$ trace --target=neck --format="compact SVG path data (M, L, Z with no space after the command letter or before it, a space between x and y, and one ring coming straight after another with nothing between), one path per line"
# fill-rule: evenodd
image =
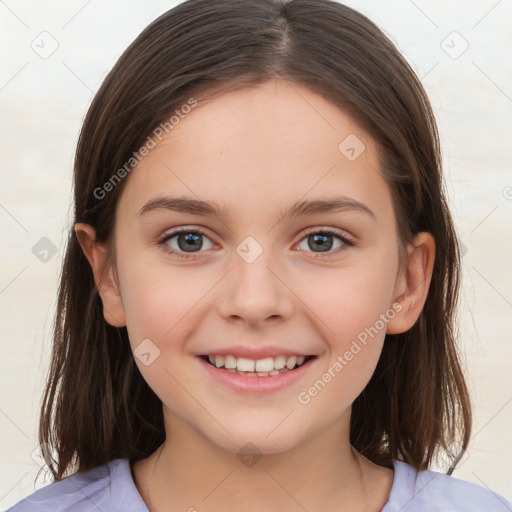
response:
M191 511L205 509L212 511L241 510L248 511L265 510L270 512L286 510L301 509L311 511L368 511L365 481L366 464L359 461L359 455L351 448L348 435L349 423L345 421L334 424L328 431L320 433L297 446L280 453L247 453L248 447L237 454L223 449L206 439L186 424L176 420L165 430L169 433L165 442L152 455L134 465L134 476L139 491L151 512Z

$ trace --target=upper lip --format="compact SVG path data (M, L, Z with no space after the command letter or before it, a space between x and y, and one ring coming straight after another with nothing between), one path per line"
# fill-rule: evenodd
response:
M232 355L237 358L243 357L244 358L256 360L280 356L282 355L287 357L296 356L302 356L306 357L314 354L310 354L274 346L261 347L241 346L219 349L213 349L196 355L216 355L223 356Z

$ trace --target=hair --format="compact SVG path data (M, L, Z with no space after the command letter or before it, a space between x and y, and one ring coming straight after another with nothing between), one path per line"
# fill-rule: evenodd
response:
M88 223L95 229L96 241L109 247L107 263L115 265L114 231L116 206L128 177L111 187L105 200L93 192L107 183L172 111L194 96L255 86L273 78L308 87L344 111L376 141L381 172L391 190L403 262L403 248L418 232L431 232L436 242L435 261L426 303L417 321L406 333L386 335L380 359L368 384L352 404L350 442L359 452L378 465L392 468L392 459L404 461L418 470L427 469L441 451L450 461L449 475L462 456L470 437L472 418L470 400L457 349L456 319L460 277L460 248L445 196L437 125L429 100L417 76L389 38L369 18L346 6L330 0L187 0L164 13L144 29L119 58L102 83L89 108L80 133L74 163L74 222ZM43 457L55 480L99 466L117 458L128 458L131 464L152 454L165 440L162 403L142 377L134 361L126 327L117 328L107 324L91 268L77 240L74 225L70 227L60 280L57 307L53 327L53 348L41 409L39 443L52 449L43 449Z

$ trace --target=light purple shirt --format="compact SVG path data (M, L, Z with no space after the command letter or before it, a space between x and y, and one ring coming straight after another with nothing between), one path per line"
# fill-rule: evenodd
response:
M127 459L118 459L83 473L74 474L58 482L54 482L39 489L10 508L8 512L149 512L135 485ZM411 465L393 459L394 479L389 499L381 512L512 512L512 502L482 486L430 470L417 472ZM195 504L197 509L201 509L200 504ZM191 509L195 506L192 502Z

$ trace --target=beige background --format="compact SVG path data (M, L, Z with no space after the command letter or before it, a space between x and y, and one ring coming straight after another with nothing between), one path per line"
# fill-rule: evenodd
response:
M65 236L71 221L71 175L73 154L81 122L95 91L119 55L148 23L178 2L113 0L105 2L79 0L46 2L5 0L0 3L0 39L3 51L0 78L1 138L0 207L1 246L0 257L0 391L0 511L49 482L34 481L38 466L31 454L37 447L37 423L43 380L49 362L50 332ZM512 31L512 0L451 1L401 0L365 0L347 2L369 16L392 38L417 72L429 94L437 116L442 140L448 194L459 233L466 248L460 328L477 420L465 462L453 475L488 487L511 499L512 413L512 280L511 259L512 177L510 155L512 128ZM57 251L47 253L47 263L37 258L31 249L45 236ZM58 45L53 55L37 55L52 49Z

